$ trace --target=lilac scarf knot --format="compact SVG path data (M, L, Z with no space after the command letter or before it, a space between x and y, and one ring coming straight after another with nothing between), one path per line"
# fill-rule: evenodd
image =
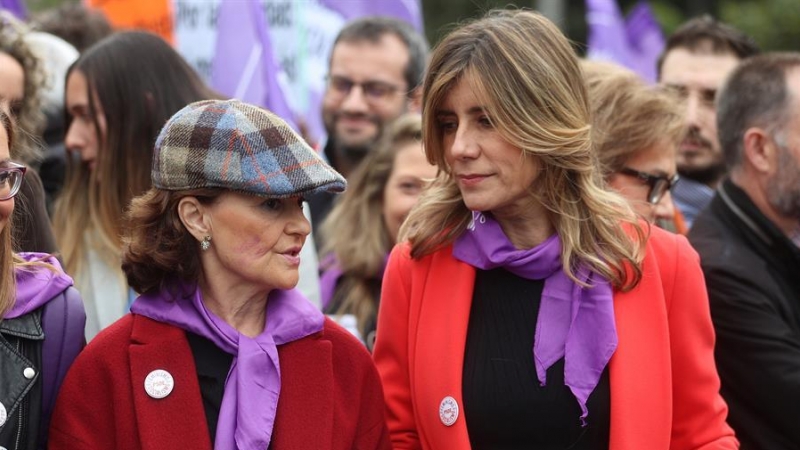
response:
M453 255L456 259L483 270L503 268L520 277L535 280L545 280L535 331L533 357L538 379L542 385L546 384L546 370L561 358L565 359L564 380L577 400L582 411L581 420L584 425L588 412L586 403L617 346L617 338L613 305L613 288L607 280L583 267L578 268L577 277L589 286L582 287L567 276L561 264L561 243L558 235L554 235L532 249L522 250L516 249L501 228L499 223L487 214L473 211L473 219L467 230L454 242Z
M273 431L281 385L279 360L277 346L303 338L322 330L325 316L296 290L273 290L268 296L265 328L262 334L254 338L243 335L207 309L202 299L202 293L196 285L180 283L175 292L162 291L143 295L137 298L131 307L132 312L161 322L170 324L209 339L222 350L235 356L226 380L219 416L214 448L249 450L268 448Z

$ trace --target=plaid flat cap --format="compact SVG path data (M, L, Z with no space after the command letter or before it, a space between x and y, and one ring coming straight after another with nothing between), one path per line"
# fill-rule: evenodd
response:
M267 110L236 100L206 100L190 104L171 117L161 131L156 141L151 177L154 187L170 191L203 188L220 188L274 198L301 196L321 191L340 192L345 191L346 181L342 176L321 159L319 155L278 116Z

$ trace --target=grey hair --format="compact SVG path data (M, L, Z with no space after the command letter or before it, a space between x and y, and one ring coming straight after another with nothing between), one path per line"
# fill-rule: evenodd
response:
M761 127L771 134L774 139L783 139L782 129L791 118L793 112L790 107L792 96L787 86L786 76L789 71L800 68L800 52L783 52L759 55L745 59L730 75L721 90L716 102L718 134L725 160L729 170L737 168L741 165L743 157L743 141L745 132L751 127Z

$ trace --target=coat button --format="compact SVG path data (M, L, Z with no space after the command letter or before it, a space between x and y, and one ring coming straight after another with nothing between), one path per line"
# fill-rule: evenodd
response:
M161 369L152 371L148 374L145 380L144 385L147 394L153 398L158 399L164 398L170 394L174 387L174 379L170 373Z
M28 367L23 370L23 375L25 378L29 380L34 378L36 374L35 370L30 367Z
M451 426L455 423L458 418L459 412L459 408L458 404L454 398L450 396L447 396L441 401L439 409L439 413L440 419L445 426Z
M4 425L7 419L7 411L5 407L1 402L0 405L0 426Z

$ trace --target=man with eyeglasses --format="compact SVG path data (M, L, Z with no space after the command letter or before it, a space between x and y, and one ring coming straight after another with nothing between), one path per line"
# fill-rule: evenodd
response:
M759 53L758 47L752 39L737 29L717 21L709 16L703 16L687 22L668 38L665 49L658 62L659 83L672 89L685 99L685 121L687 129L686 135L678 149L677 161L681 182L677 184L672 193L673 200L683 215L687 226L691 226L698 213L707 206L726 170L717 137L714 101L717 92L726 77L743 58Z
M750 58L736 68L722 89L716 104L719 137L723 154L730 171L729 177L722 182L708 208L699 215L688 237L700 255L709 293L711 312L717 338L715 354L721 381L721 393L729 404L729 421L741 443L741 449L797 450L800 446L800 287L800 52L767 54Z
M327 134L327 141L323 150L325 156L334 168L347 178L376 143L387 124L409 110L418 109L420 86L427 61L428 47L424 37L409 24L396 19L385 17L366 17L351 22L341 30L333 45L322 108L322 114ZM310 197L309 202L314 228L320 225L331 209L333 200L331 195L320 194ZM319 233L315 233L315 238L319 239Z

